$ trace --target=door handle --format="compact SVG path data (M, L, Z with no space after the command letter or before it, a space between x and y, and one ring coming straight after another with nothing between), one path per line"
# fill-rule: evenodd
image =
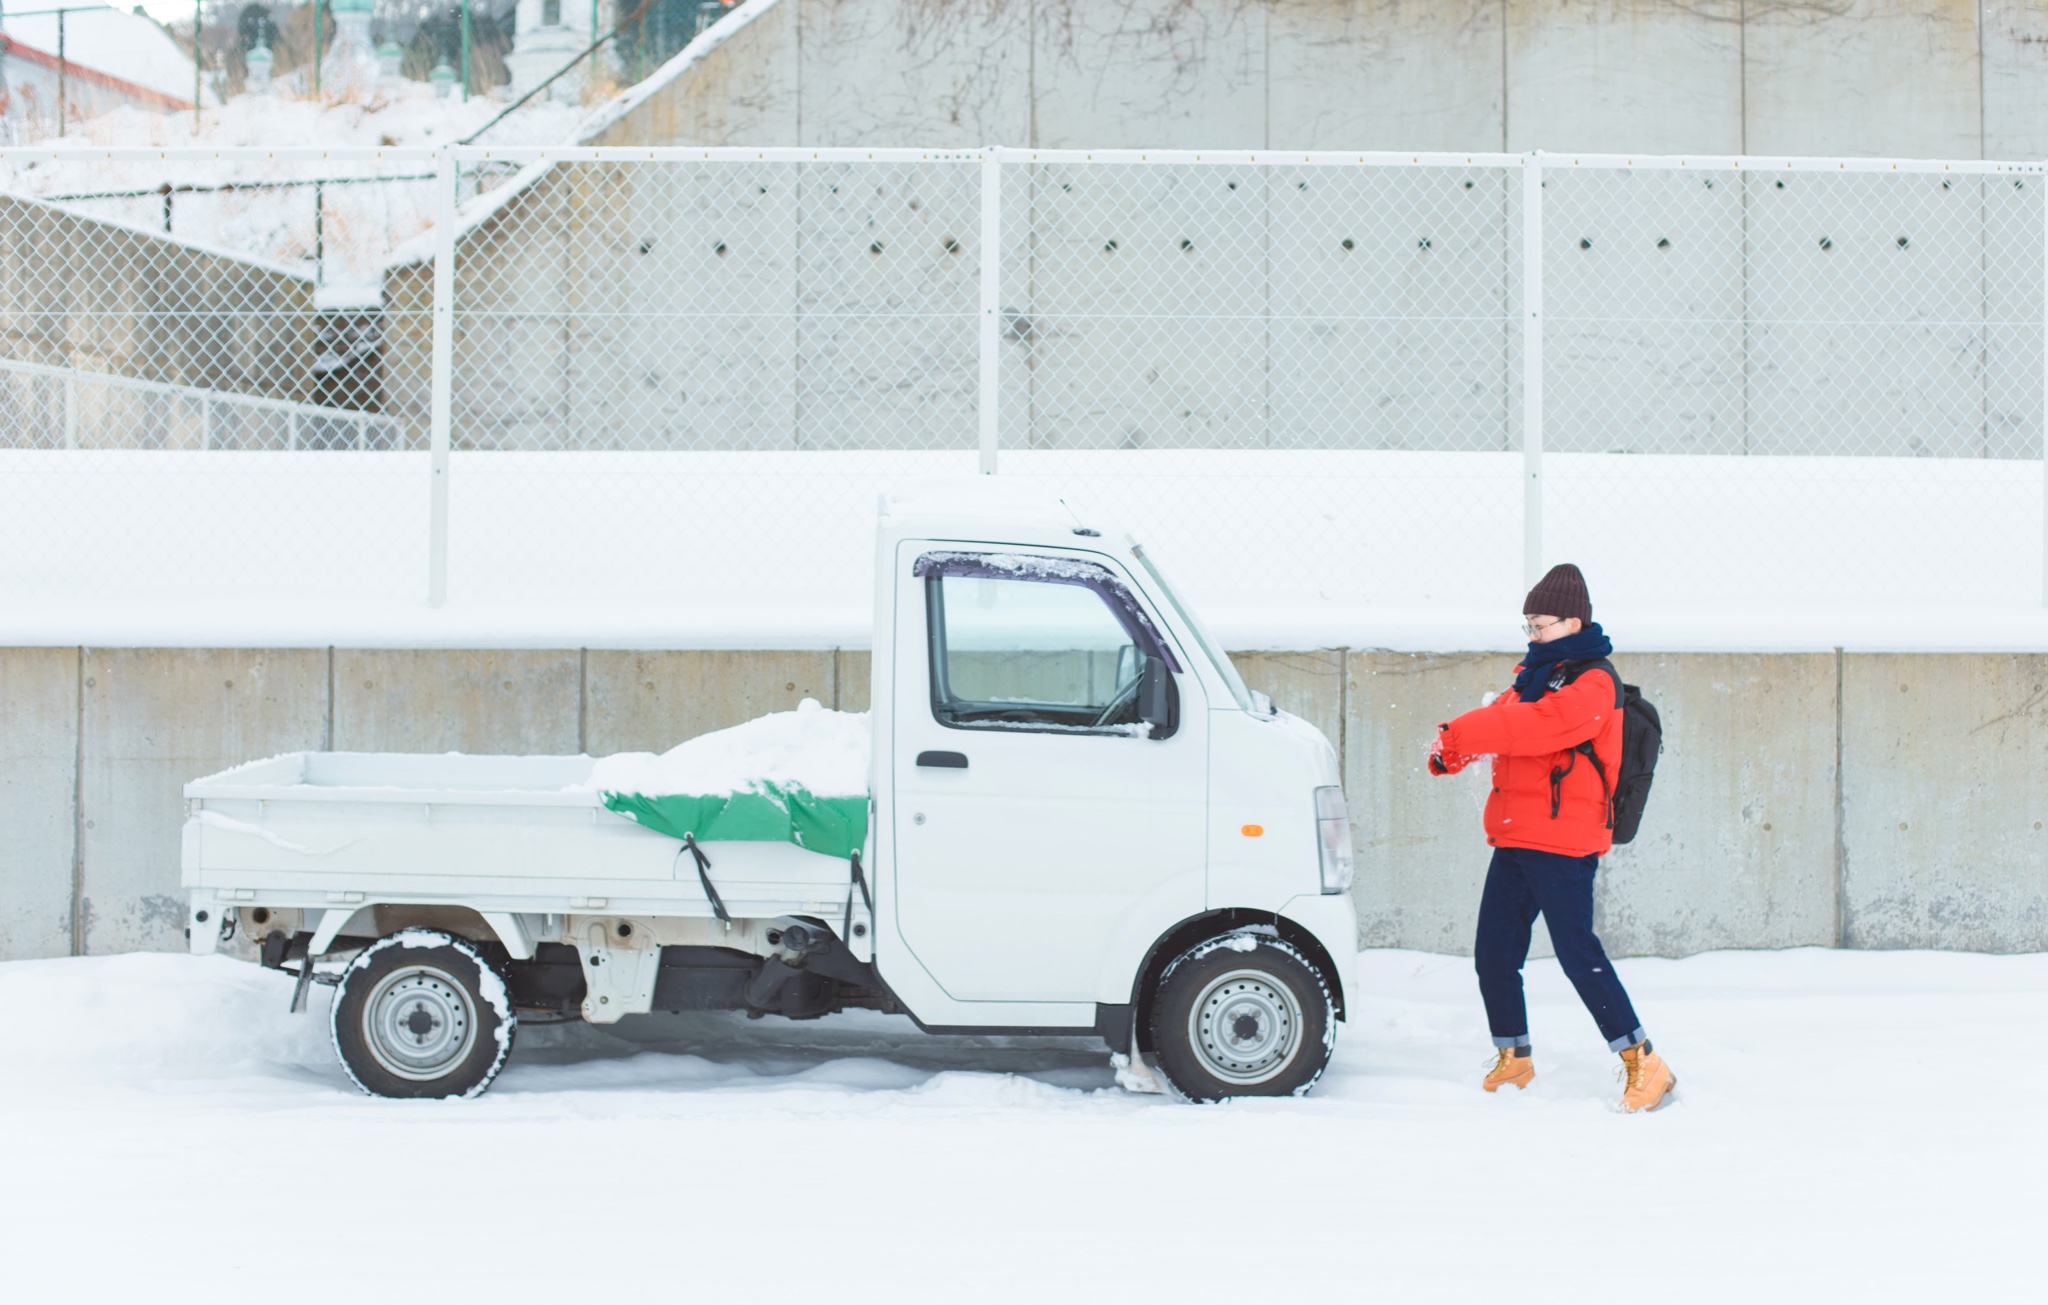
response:
M915 764L920 767L963 769L968 768L968 760L964 754L956 751L923 751L918 754Z

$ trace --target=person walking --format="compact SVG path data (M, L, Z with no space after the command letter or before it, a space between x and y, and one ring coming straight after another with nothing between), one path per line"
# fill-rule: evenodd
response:
M1489 1093L1508 1083L1524 1089L1535 1077L1522 975L1537 914L1544 916L1559 962L1623 1067L1623 1111L1653 1110L1667 1101L1677 1079L1650 1043L1593 927L1593 884L1599 859L1612 848L1613 784L1621 763L1623 722L1621 684L1608 659L1613 646L1593 617L1588 589L1579 568L1568 563L1553 567L1528 594L1523 607L1529 644L1509 692L1440 726L1427 762L1432 775L1456 774L1479 756L1492 756L1492 784L1483 815L1486 836L1494 850L1483 892L1475 943L1475 967L1497 1057L1480 1085Z

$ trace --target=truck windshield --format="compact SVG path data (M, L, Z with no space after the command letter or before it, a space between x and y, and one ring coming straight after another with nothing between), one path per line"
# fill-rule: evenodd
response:
M1255 710L1251 693L1236 669L1189 607L1183 603L1160 569L1141 545L1133 545L1133 551L1142 566L1183 622L1193 633L1202 651L1223 680L1239 708L1248 712Z

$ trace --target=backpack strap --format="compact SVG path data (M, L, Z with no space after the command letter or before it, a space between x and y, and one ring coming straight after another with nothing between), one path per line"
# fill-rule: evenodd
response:
M1558 688L1569 685L1586 672L1597 669L1606 672L1614 686L1616 710L1620 710L1626 705L1621 675L1609 659L1603 658L1593 660L1574 662L1564 662L1559 664L1560 675L1552 678L1558 681Z
M1619 672L1607 658L1588 661L1563 663L1561 669L1561 683L1568 686L1587 671L1598 669L1607 673L1614 687L1616 711L1625 709L1625 692ZM1614 786L1591 740L1585 740L1570 750L1575 754L1582 754L1590 761L1602 783L1604 802L1607 811L1606 828L1613 829L1616 801ZM1552 815L1555 819L1561 803L1561 783L1570 768L1552 771Z

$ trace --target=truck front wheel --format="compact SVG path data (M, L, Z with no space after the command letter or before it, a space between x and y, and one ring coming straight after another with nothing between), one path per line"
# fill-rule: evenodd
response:
M331 1013L331 1033L337 1055L353 1081L367 1094L393 1098L437 1098L478 1095L490 1085L509 1055L517 1019L501 976L468 941L443 932L412 928L385 938L360 953L342 975Z
M1335 1013L1328 982L1315 965L1288 943L1265 931L1241 930L1207 940L1175 957L1161 976L1152 1005L1151 1033L1160 1071L1180 1094L1193 1101L1208 1102L1242 1096L1277 1096L1304 1093L1318 1081L1331 1056Z

